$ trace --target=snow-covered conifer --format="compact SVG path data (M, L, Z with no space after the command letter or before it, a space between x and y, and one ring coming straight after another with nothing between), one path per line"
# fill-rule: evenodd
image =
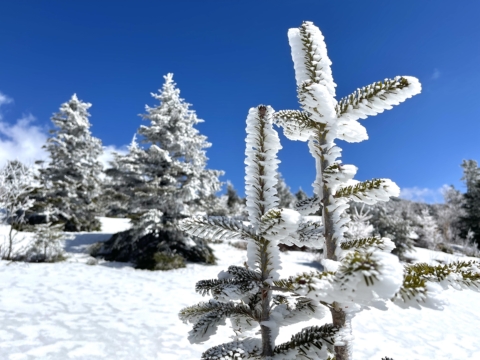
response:
M297 202L305 200L309 199L308 198L307 194L304 192L302 188L300 188L297 192L296 194L295 192L295 197Z
M109 181L105 184L103 197L107 203L106 210L107 216L124 216L138 213L142 211L135 200L135 194L142 190L143 185L148 179L143 170L143 165L148 155L146 151L140 147L136 139L135 134L128 148L128 153L124 154L117 153L113 153L113 158L105 172Z
M437 224L440 232L445 242L450 244L461 242L459 234L460 234L459 222L461 217L464 215L464 210L462 206L464 201L463 195L457 190L452 185L443 189L444 204L438 205L437 214Z
M33 184L34 183L32 169L18 161L15 160L7 162L5 166L0 171L0 224L10 225L8 236L3 244L0 244L0 258L10 260L23 255L14 247L18 241L18 228L25 220L25 212L33 206L34 200L29 198L29 193L35 188Z
M55 127L51 132L51 136L44 147L49 152L50 162L43 167L39 169L41 182L45 184L44 195L46 202L52 205L56 213L65 224L65 231L88 231L97 230L100 225L95 216L97 210L96 201L100 193L100 174L104 170L99 158L103 151L101 141L91 135L88 109L92 104L80 101L75 93L68 102L62 104L58 113L54 114L51 119Z
M148 149L144 150L137 147L136 151L141 152L140 173L144 176L143 183L138 188L135 194L133 206L137 207L140 213L152 209L156 209L162 212L164 220L168 222L174 222L190 214L190 207L197 208L220 188L219 178L221 171L206 169L207 156L204 150L212 145L207 142L206 136L200 134L194 126L204 121L197 118L195 111L189 109L190 105L180 98L180 92L173 80L173 74L164 75L165 83L158 94L151 94L160 103L153 107L146 106L146 114L141 116L151 124L140 126L138 133L141 137L141 143L148 144Z
M246 219L247 217L245 206L245 198L241 198L238 194L232 183L229 181L225 182L227 186L226 193L217 198L216 205L213 209L206 213L210 216L229 216L234 217L238 219Z
M219 177L223 172L206 168L207 159L205 151L211 144L207 142L207 138L194 127L203 121L197 118L196 114L180 96L180 92L173 80L173 74L167 74L162 88L158 94L150 94L160 103L153 107L146 106L146 114L141 116L150 124L140 126L138 132L140 145L133 139L128 155L116 155L107 173L112 179L113 185L112 194L116 193L120 200L127 201L126 214L132 218L133 228L104 243L99 253L114 260L135 262L138 268L165 269L169 267L158 266L156 259L170 258L173 253L177 256L184 256L186 260L199 262L214 263L215 259L211 250L204 241L189 237L179 230L177 226L179 220L197 213L209 213L217 202L214 195L220 188ZM176 257L174 262L179 264Z
M180 227L189 234L207 239L242 239L248 241L247 250L247 261L244 267L230 266L226 272L222 271L215 280L205 280L197 283L196 290L204 295L212 295L212 300L183 309L180 313L181 320L194 324L189 339L192 343L203 342L217 331L218 325L225 325L225 319L230 318L232 326L237 335L233 342L211 348L203 354L202 359L232 359L254 357L268 358L273 357L283 358L290 352L289 343L275 347L275 339L278 335L279 327L306 320L313 316L321 316L324 312L323 306L315 300L302 297L296 298L288 294L289 290L282 288L280 294L274 294L279 276L280 263L278 245L287 241L307 241L318 236L318 231L311 227L307 218L302 222L302 216L297 211L277 208L279 201L276 191L276 184L278 180L276 152L281 148L278 135L273 128L273 109L262 105L251 109L247 118L246 159L246 185L248 224L234 218L220 217L196 217L183 220ZM298 342L299 346L306 343L308 339L313 339L321 351L326 354L331 346L329 339L334 334L330 327L315 327L304 330L303 334L292 341ZM261 338L255 338L253 331L259 328ZM306 345L306 353L311 353Z
M406 253L414 251L415 240L418 239L418 230L421 226L418 222L419 216L412 208L412 202L395 198L388 202L376 204L371 207L371 211L372 217L370 221L374 227L376 233L382 237L387 237L391 239L396 246L392 253L396 255L403 261L407 260Z
M420 233L420 237L428 244L430 248L434 250L438 250L441 243L443 243L443 239L440 232L436 221L427 209L424 209L421 214L419 221L421 225Z
M277 135L271 126L272 108L263 106L250 110L247 120L246 184L248 224L226 218L194 218L182 221L181 227L189 234L206 238L242 238L248 241L246 267L233 266L218 275L218 279L197 282L196 290L203 295L211 295L214 299L181 310L180 319L194 324L189 337L191 342L205 342L229 317L235 332L245 336L207 350L202 356L203 360L250 358L275 359L329 359L344 360L352 358L351 319L355 313L370 306L385 309L385 302L389 300L402 307L422 307L441 308L442 303L437 290L451 286L459 289L480 287L480 264L473 262L458 262L440 266L421 264L403 266L391 252L395 246L389 238L372 237L352 240L344 237L349 218L345 212L350 201L373 204L399 194L399 188L388 179L375 179L363 182L354 181L356 166L342 164L339 159L341 150L334 142L335 138L355 142L367 139L366 130L356 120L382 112L420 92L420 83L413 77L399 77L370 85L337 102L330 64L320 30L308 21L288 33L294 62L300 103L303 111L293 110L283 111L273 114L289 139L308 141L310 151L315 159L317 171L313 197L297 203L293 209L280 209L275 191L277 160L275 155L280 146ZM278 276L279 260L276 243L324 248L323 272L305 273L283 279ZM277 346L273 343L280 327L323 315L330 309L333 323L303 329L288 342ZM247 330L256 330L259 325L262 338L245 337ZM311 216L320 211L323 216Z
M282 208L290 208L295 204L296 200L295 196L292 194L290 188L286 183L283 177L279 172L278 175L278 179L276 188L279 200L279 207Z
M462 180L463 180L467 189L467 192L473 190L473 189L479 180L480 182L480 169L478 165L477 161L473 160L469 159L471 160L463 160L461 166L463 169L463 175L461 179Z

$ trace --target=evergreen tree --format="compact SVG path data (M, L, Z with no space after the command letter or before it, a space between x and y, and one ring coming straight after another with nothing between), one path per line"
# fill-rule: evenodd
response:
M143 137L141 142L149 146L147 150L136 148L137 156L140 160L139 172L143 177L143 182L135 193L133 206L142 212L152 209L162 211L164 222L174 222L191 214L191 208L208 207L210 196L220 189L219 177L222 171L206 169L207 159L205 149L211 146L206 137L200 134L194 126L202 122L193 110L188 109L190 105L180 98L180 92L173 80L173 74L167 74L161 92L151 95L161 103L154 107L145 106L147 113L143 115L144 119L150 122L149 126L141 125L137 133Z
M372 214L371 222L375 229L375 233L382 237L387 237L391 239L396 246L392 253L396 255L403 261L407 260L406 253L414 250L415 240L418 239L417 228L418 230L418 217L412 208L412 202L395 198L387 203L383 203L375 204L372 208L371 214Z
M61 105L59 112L53 115L51 119L56 129L50 131L51 135L44 147L50 154L50 162L44 167L39 169L41 182L46 185L42 195L46 204L51 204L61 222L65 223L65 231L92 231L100 229L100 223L95 217L97 210L96 202L100 192L100 175L104 169L98 158L103 152L101 141L91 135L88 109L92 105L79 100L75 93L69 101Z
M215 259L212 251L203 240L186 236L178 228L178 221L197 213L208 213L215 210L217 200L214 195L220 188L219 178L221 171L206 169L207 158L204 150L210 145L194 126L202 122L184 100L180 98L180 92L173 80L173 74L167 74L162 88L158 94L151 94L160 103L154 107L146 106L146 114L141 116L150 123L139 127L138 133L145 148L136 143L135 138L130 146L128 155L115 155L112 167L106 171L112 178L113 186L112 193L127 200L126 211L132 219L133 228L126 232L117 234L102 245L95 255L104 257L109 260L135 262L138 268L157 270L169 269L173 266L184 266L183 262L178 260L178 256L182 256L188 261L214 263Z
M308 195L300 188L295 195L296 201L298 202L309 199L308 198Z
M276 188L279 200L279 207L284 208L290 208L294 205L295 201L295 197L291 192L290 187L286 184L284 179L282 175L278 172L278 176Z
M480 169L476 160L463 160L461 166L463 169L463 175L461 179L462 180L464 181L467 189L467 192L472 191L475 187L478 181L480 181Z
M141 190L144 184L148 179L143 171L143 164L147 156L146 151L141 148L136 140L135 134L128 148L128 154L113 153L113 158L105 172L108 177L109 181L104 187L104 200L105 198L107 216L121 216L134 215L142 211L135 202L135 194Z
M184 220L180 226L189 234L206 238L242 238L248 241L246 267L231 266L214 280L197 282L196 291L204 295L211 295L213 299L184 309L180 313L181 320L194 324L188 339L193 343L206 341L228 317L237 335L234 341L211 348L202 354L203 360L251 358L274 359L327 359L346 360L352 358L351 318L357 312L370 306L386 309L385 302L389 300L402 307L423 307L441 308L441 301L437 296L441 287L474 288L480 286L480 264L472 262L457 262L442 266L422 264L402 266L396 257L390 254L395 245L387 238L370 238L350 240L344 238L345 226L350 220L345 213L349 201L373 204L399 194L399 188L387 178L362 182L354 181L356 166L340 164L340 149L334 143L335 138L357 143L366 139L366 130L356 120L384 111L420 92L419 80L409 77L400 77L371 85L338 102L334 100L335 90L325 45L319 29L308 21L298 29L290 29L288 33L295 67L299 98L303 111L281 111L273 114L273 108L262 106L251 109L247 118L246 181L248 224L233 219L197 217ZM296 204L294 209L279 209L275 188L277 163L276 154L280 148L278 136L272 127L273 117L283 127L285 135L290 139L308 141L310 150L316 161L317 175L314 184L315 197ZM279 266L278 243L307 245L316 248L324 248L323 272L301 274L280 280L278 273ZM305 328L288 342L274 346L279 327L316 317L322 317L330 309L332 324ZM311 216L320 209L323 216Z
M438 250L442 248L442 244L444 244L443 239L439 230L437 223L434 218L427 209L424 209L421 214L419 221L422 225L421 226L420 234L419 235L422 240L428 244L429 248L434 250Z
M468 234L472 241L480 248L480 169L476 161L472 160L464 160L462 166L464 170L464 174L462 178L466 184L467 190L464 196L463 208L464 214L460 219L460 236L464 239L466 239Z
M440 205L437 209L437 224L443 240L446 244L459 243L461 242L460 237L460 227L459 225L460 219L464 214L463 204L464 200L463 195L457 190L452 185L443 189L444 204Z

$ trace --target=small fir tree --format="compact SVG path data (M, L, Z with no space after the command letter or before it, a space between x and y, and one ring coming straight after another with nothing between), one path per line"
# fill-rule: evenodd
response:
M56 129L49 131L52 135L44 146L50 157L50 162L44 167L39 169L41 183L45 184L43 195L46 204L52 205L56 214L65 225L65 230L74 232L99 230L101 224L95 217L97 210L96 202L100 192L100 175L104 169L98 158L103 152L101 141L91 135L88 109L92 105L79 100L75 93L69 101L61 105L59 112L53 115L51 119Z
M64 249L66 240L71 240L75 236L63 234L64 224L58 224L54 225L51 223L47 223L45 224L39 224L35 226L35 235L33 244L27 253L27 260L33 262L57 262L65 259L65 253Z
M395 245L395 247L392 253L398 256L401 261L408 261L407 253L414 251L415 240L418 238L417 229L418 216L412 209L411 202L396 198L386 203L375 204L372 208L372 215L371 222L375 229L375 233L382 237L387 237L391 239Z
M276 187L277 193L279 200L279 207L284 208L292 208L296 201L295 197L291 192L290 188L286 183L283 177L279 172L278 174L278 178Z
M366 140L366 131L356 120L384 111L420 92L420 85L415 78L401 77L373 84L338 102L334 100L335 90L325 45L320 30L308 21L288 32L296 73L299 98L303 111L283 111L273 114L273 108L262 106L250 110L247 120L246 189L249 224L226 218L210 218L200 217L184 220L180 226L188 233L206 238L242 238L248 240L246 267L231 266L214 280L205 280L197 283L196 290L203 295L211 295L214 299L183 309L180 313L180 319L194 324L188 340L192 342L206 341L228 317L237 335L235 341L208 349L202 356L203 360L251 358L274 359L299 359L308 358L346 360L352 358L351 319L355 313L369 306L385 308L385 301L390 300L400 306L441 308L441 301L437 296L441 287L478 288L480 284L480 264L472 262L458 262L440 266L421 264L402 266L396 257L390 254L395 245L388 239L374 237L355 240L344 239L345 226L350 220L345 213L349 201L372 204L398 194L399 188L388 179L376 179L364 182L353 181L357 167L339 162L340 149L334 143L335 138L355 142ZM310 150L316 161L317 175L314 184L315 197L296 204L294 209L279 209L275 190L277 161L276 154L280 146L276 132L272 129L273 116L290 139L308 141ZM308 245L315 248L324 247L324 272L302 274L281 280L277 272L280 267L277 243ZM328 308L332 316L332 324L305 328L288 342L274 346L279 327L316 317L322 317ZM241 336L259 328L260 338ZM310 216L321 209L322 217Z
M296 201L298 202L309 199L308 198L308 195L300 188L295 195Z

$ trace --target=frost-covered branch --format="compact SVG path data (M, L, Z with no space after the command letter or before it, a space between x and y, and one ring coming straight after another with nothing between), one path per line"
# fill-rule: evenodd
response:
M409 98L421 92L421 85L416 78L408 76L398 76L393 79L387 79L380 81L374 83L356 90L355 92L339 100L335 108L338 116L340 120L344 118L351 120L364 119L369 116L373 116L386 110L392 109L392 105L397 105Z
M185 219L179 223L179 228L192 236L196 236L206 240L225 239L232 239L247 238L255 236L254 229L240 221L225 217L193 217Z
M294 205L294 210L298 211L300 214L305 215L309 215L313 214L322 209L321 200L318 196L314 196L314 197L299 201Z
M247 118L247 131L245 155L246 173L245 180L246 186L245 191L247 198L246 205L251 225L255 227L259 226L261 217L270 209L275 208L278 204L278 200L275 189L277 169L279 161L276 156L277 152L281 149L280 141L278 135L272 126L273 118L273 108L261 105L257 108L251 108Z
M214 300L211 300L207 303L203 302L193 306L185 308L179 313L180 319L186 323L189 322L194 324L188 338L191 343L198 343L208 340L211 335L215 334L219 325L225 325L225 319L229 317L236 316L247 317L251 318L252 316L250 309L246 306L242 304L237 304L232 302L226 303L218 302Z
M332 324L327 324L322 326L314 326L305 328L299 333L292 336L291 340L275 347L275 360L292 360L315 359L328 359L334 352L335 336L338 331Z
M395 304L404 308L413 307L418 308L423 307L427 307L435 309L443 309L444 302L440 295L441 291L450 287L458 290L471 289L476 291L480 291L480 263L473 261L458 261L443 265L431 265L424 263L420 263L406 266L404 272L404 277L402 286L392 299Z
M261 350L261 341L257 339L248 338L243 340L238 340L213 347L209 349L202 354L201 360L220 360L218 359L226 360L253 359L260 356Z
M344 187L339 188L333 197L338 198L344 197L353 201L362 202L366 204L374 204L379 201L388 201L391 197L395 197L400 194L400 190L398 186L389 179L372 179L374 180L369 180Z

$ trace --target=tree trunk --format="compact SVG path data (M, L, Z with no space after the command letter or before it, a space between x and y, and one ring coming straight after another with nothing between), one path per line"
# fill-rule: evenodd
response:
M273 348L271 336L271 331L270 327L261 324L262 346L262 358L268 358L273 355ZM266 280L269 275L268 265L269 267L269 255L267 251L269 242L268 240L262 238L260 250L261 256L262 281ZM271 294L272 292L268 289L261 289L262 312L261 317L261 322L265 321L269 321L270 310Z
M331 189L323 176L325 170L330 164L321 153L317 153L320 159L321 163L322 178L323 184L317 184L322 186L323 192L322 204L323 206L324 234L325 238L325 249L324 251L326 259L337 260L335 253L336 245L336 240L334 237L334 227L333 220L327 208L330 204ZM333 325L339 329L339 331L345 330L346 325L346 313L340 308L338 303L334 302L333 304L333 308L331 308L332 320ZM345 341L345 344L341 346L335 346L335 360L350 360L349 343ZM326 145L326 131L318 132L317 139L319 145Z

